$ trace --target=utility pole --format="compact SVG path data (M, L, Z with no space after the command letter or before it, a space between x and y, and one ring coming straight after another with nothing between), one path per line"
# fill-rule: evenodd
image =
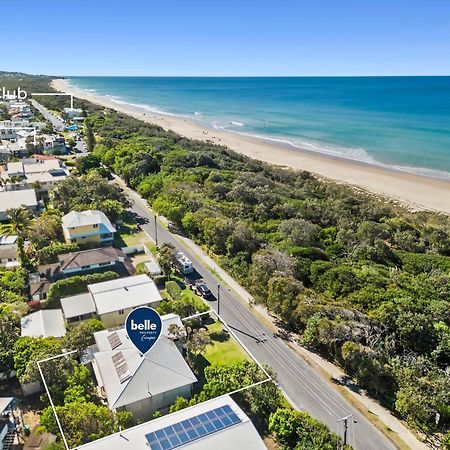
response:
M220 315L220 290L221 286L219 283L217 286L217 314Z
M348 439L348 435L347 437L348 431L348 421L351 417L352 419L352 414L348 414L348 415L337 420L337 422L343 422L344 426L343 435L343 446L344 448L346 444L347 446Z
M154 218L154 223L155 235L155 239L156 245L158 248L158 236L157 221L157 217L155 213Z

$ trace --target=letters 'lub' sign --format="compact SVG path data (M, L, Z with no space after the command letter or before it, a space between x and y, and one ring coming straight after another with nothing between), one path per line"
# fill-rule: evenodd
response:
M141 353L146 354L155 344L161 334L162 328L162 321L160 316L157 311L149 307L138 307L129 313L126 320L125 325L128 336L133 343Z

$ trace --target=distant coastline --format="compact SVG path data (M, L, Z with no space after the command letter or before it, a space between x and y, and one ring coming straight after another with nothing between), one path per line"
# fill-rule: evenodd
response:
M416 210L433 210L450 214L450 180L435 178L407 173L390 168L345 158L330 154L320 153L265 137L260 138L233 130L214 129L192 118L168 114L148 108L143 105L134 105L123 102L112 96L101 95L71 86L66 79L54 79L52 85L56 90L71 93L75 96L130 115L144 121L156 124L190 138L210 141L220 145L224 145L241 154L273 164L309 171L320 176L355 186L402 203Z

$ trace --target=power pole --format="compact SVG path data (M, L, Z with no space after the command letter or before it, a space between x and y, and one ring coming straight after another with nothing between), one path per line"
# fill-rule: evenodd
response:
M220 315L220 290L221 286L219 283L217 286L217 314Z
M347 433L348 435L348 421L352 416L352 414L348 414L348 415L337 420L337 422L343 422L344 426L343 439L343 446L344 448L346 444L347 445L348 438Z
M158 248L158 236L157 221L157 217L155 213L154 218L154 223L155 235L155 239L156 245Z

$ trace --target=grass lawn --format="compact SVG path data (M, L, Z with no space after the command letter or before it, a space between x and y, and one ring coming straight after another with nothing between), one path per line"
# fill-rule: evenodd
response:
M139 244L151 244L148 237L144 231L139 230L137 224L132 217L127 215L123 221L120 226L119 232L116 234L115 241L116 246L133 246Z
M216 364L233 364L248 360L251 361L251 359L247 354L242 347L224 328L220 322L215 322L207 326L208 333L212 341L201 354L211 365Z

